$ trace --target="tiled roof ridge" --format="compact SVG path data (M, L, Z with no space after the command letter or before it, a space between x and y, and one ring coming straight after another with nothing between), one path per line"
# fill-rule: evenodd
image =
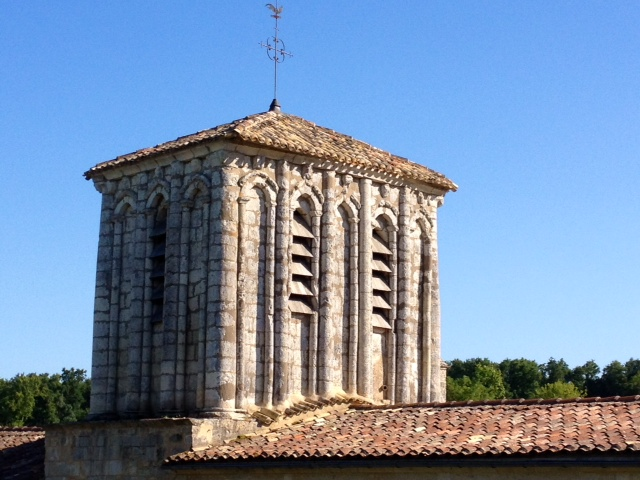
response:
M194 133L183 135L171 140L157 144L151 147L147 147L135 150L127 154L119 155L113 159L101 162L96 165L83 174L88 181L94 173L108 168L113 165L119 164L133 160L143 156L148 157L152 157L157 154L167 154L190 145L193 146L207 141L217 134L230 139L238 134L236 126L255 117L260 116L267 112L262 112L231 121L211 128L200 130Z
M551 405L575 403L588 404L609 403L618 402L627 403L640 402L640 395L633 395L629 396L589 397L581 397L566 399L561 398L553 399L522 399L475 400L439 402L417 403L405 403L380 405L372 404L352 404L350 408L361 410L378 410L408 408L442 408L496 406L516 406L539 405Z
M42 427L32 426L15 427L11 426L0 426L0 432L43 432L43 434L45 430Z
M291 118L305 123L314 128L343 137L343 138L351 140L366 147L380 152L386 154L391 157L395 157L409 162L409 159L391 153L373 145L358 139L350 135L339 132L337 130L321 126L314 122L307 120L302 117L296 115L280 112L266 112L263 114L258 114L246 117L234 123L238 123L242 127L252 127L255 125L248 123L253 121L257 124L268 120L272 117L266 115L270 113L274 116L278 115ZM233 130L241 135L242 135L242 131L235 128Z
M239 143L262 148L266 148L329 161L340 162L381 172L398 177L405 177L435 185L448 190L457 190L457 185L440 173L403 157L391 153L350 136L316 124L298 116L280 112L264 112L245 117L228 123L187 135L150 147L141 149L98 164L85 173L85 178L90 179L100 172L160 155L168 155L181 149L220 139L234 140Z

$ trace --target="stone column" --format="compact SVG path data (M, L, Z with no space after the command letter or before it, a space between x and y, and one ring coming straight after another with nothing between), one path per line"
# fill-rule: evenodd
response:
M440 332L441 328L440 319L440 302L438 264L437 225L437 213L435 205L431 215L432 227L430 237L430 265L429 269L430 273L429 295L430 305L429 330L429 351L431 378L429 379L430 391L430 397L428 401L444 401L443 394L440 387L441 381L441 337Z
M288 306L289 282L289 271L290 213L289 164L284 160L277 163L276 176L279 189L277 197L275 243L275 307L274 330L274 403L277 405L285 401L289 395L290 389L288 378L290 374L290 360L289 349L290 337L288 328L291 315Z
M428 241L423 247L426 253L423 268L423 283L422 296L419 300L422 304L421 315L417 320L422 323L422 344L417 346L421 349L422 373L424 378L421 379L421 384L420 401L427 402L432 401L433 397L432 392L432 361L431 354L432 332L432 315L431 286L432 282L430 241Z
M236 358L237 363L236 374L236 396L235 400L236 408L242 408L245 406L246 396L245 388L246 384L246 375L245 341L244 336L246 329L244 320L246 315L245 302L245 287L246 281L254 281L247 275L243 250L243 245L246 240L245 207L250 198L238 198L238 246L240 254L238 256L237 266L239 274L239 279L237 287L237 320L236 337L237 341Z
M216 170L212 174L213 201L210 220L211 232L210 241L209 286L205 363L205 395L204 414L222 410L231 410L235 409L236 373L236 309L238 234L237 201L238 191L237 176L223 170Z
M180 231L180 252L178 286L178 317L177 340L176 375L175 380L175 402L177 411L186 414L186 405L185 401L187 384L186 379L187 372L186 365L188 300L189 272L190 267L189 263L191 243L192 239L190 234L191 226L191 213L194 207L194 201L181 199L181 203L182 209Z
M152 269L152 262L151 258L152 248L152 243L148 238L153 229L156 213L155 209L147 209L143 216L146 224L145 235L146 240L145 253L145 272L149 272L144 279L143 329L141 355L141 373L139 417L148 416L152 410L151 394L153 389L152 374L153 330L153 325L151 321L152 311L152 304L151 302L152 290L150 273Z
M181 184L181 164L172 164L171 169L171 186L167 217L166 246L165 258L166 263L165 272L162 349L162 358L160 390L160 410L163 414L172 416L178 413L176 407L176 384L184 384L184 372L177 371L178 343L179 330L178 324L180 260L181 248L180 243L182 212L182 208L179 196Z
M202 239L202 243L207 252L202 266L203 272L201 276L204 283L204 287L203 291L199 296L197 316L198 314L197 357L197 365L195 369L196 375L196 392L195 407L197 411L203 411L205 407L206 377L207 373L206 366L208 308L211 291L209 287L209 281L211 277L209 271L209 267L211 263L211 251L212 235L210 235L212 222L218 220L211 217L211 192L208 201L204 204L202 222L203 226Z
M309 333L309 351L308 394L311 396L316 395L318 384L318 347L319 325L319 318L318 311L320 307L319 302L319 282L320 264L319 260L320 254L321 228L321 220L322 212L320 210L312 212L312 231L315 237L312 250L313 256L312 265L311 263L313 277L312 286L312 292L314 296L315 310L311 315ZM301 389L304 391L304 384Z
M101 213L97 265L94 311L92 365L91 375L92 383L90 407L90 417L97 418L111 410L108 402L109 374L110 329L111 325L110 314L110 297L113 284L111 280L112 255L114 236L114 224L111 217L113 212L114 204L113 192L108 189L109 184L95 181L95 187L102 195Z
M276 219L276 205L269 204L267 214L266 264L265 293L266 291L265 308L266 313L264 339L265 337L264 392L264 403L267 408L271 408L274 401L274 337L275 327L274 322L275 300L274 294L275 274L275 241Z
M121 291L121 284L122 277L121 273L122 261L122 240L125 223L124 215L114 216L114 233L113 248L111 258L112 265L111 270L112 280L110 294L109 321L108 358L108 370L107 393L106 403L107 405L107 412L117 414L117 395L119 339L120 334L119 330Z
M362 178L360 182L361 204L359 245L359 258L360 262L359 275L360 300L359 329L359 342L358 390L359 394L368 398L373 398L372 334L372 284L371 280L372 270L372 249L371 240L372 232L371 189L372 183L370 179Z
M342 355L336 347L336 324L335 311L331 308L335 304L333 291L335 283L336 270L335 253L335 234L336 212L335 198L336 182L335 171L324 171L324 196L323 215L321 221L321 251L320 274L321 283L320 288L319 302L320 320L319 324L318 359L319 368L318 395L327 396L335 387L334 380L337 376L336 368L339 363L335 357L336 353Z
M392 271L390 278L391 288L390 304L391 308L390 313L390 321L392 329L389 333L389 348L388 369L389 375L388 398L392 404L396 403L396 399L397 357L397 304L398 282L398 256L397 241L398 227L394 225L389 227L389 247L392 253L391 259Z
M135 223L135 230L132 235L134 240L133 251L133 257L130 261L133 270L130 276L131 286L130 290L131 302L129 320L126 329L127 355L126 374L126 394L124 412L128 417L136 417L140 410L142 362L142 339L144 332L144 299L145 279L148 274L146 267L147 245L146 217L144 213L144 200L145 190L140 189L138 196L138 211L143 213L136 214Z
M396 328L398 350L397 361L397 380L396 399L403 404L412 401L410 397L411 388L410 381L416 382L418 380L411 378L411 337L413 333L410 303L411 303L411 258L410 219L409 188L405 186L400 189L399 209L398 254L398 302Z
M348 379L348 393L352 394L356 394L358 389L357 364L358 366L359 312L359 253L358 218L350 218L349 222L351 241L350 250L351 254L350 265L350 277L348 280L350 283L350 295L351 293L349 319L350 317L349 332Z

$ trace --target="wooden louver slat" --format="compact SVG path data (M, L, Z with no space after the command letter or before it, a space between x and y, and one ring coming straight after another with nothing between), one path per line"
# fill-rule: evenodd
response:
M310 228L302 222L294 218L294 220L291 224L292 228L292 235L307 238L315 238Z
M379 253L383 254L390 255L392 254L391 250L375 235L373 235L372 238L372 251L375 253Z
M373 270L389 273L392 271L386 263L380 260L373 259L372 262L372 266Z
M311 251L310 251L308 247L300 243L295 242L291 244L291 252L293 255L297 255L307 257L313 257L313 255Z
M375 290L385 291L386 292L391 291L391 288L381 279L377 277L373 277L372 280L372 288Z

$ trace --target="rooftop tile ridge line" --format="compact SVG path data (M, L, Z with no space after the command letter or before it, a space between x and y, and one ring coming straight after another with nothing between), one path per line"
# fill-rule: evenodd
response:
M34 426L24 426L20 427L8 426L0 426L0 432L40 432L44 433L45 431L42 427Z
M305 123L311 127L348 139L363 146L380 152L392 158L403 160L410 163L415 163L425 168L429 168L414 162L405 157L394 154L372 144L356 138L351 135L343 133L329 127L323 126L299 116L283 112L276 112L271 111L258 114L245 118L258 117L261 123L275 116L279 116L286 117L295 121L299 121Z
M172 151L183 147L182 142L193 142L193 144L197 144L208 141L218 135L225 137L229 130L234 131L236 126L241 123L263 115L269 112L264 112L250 115L221 124L210 128L206 128L193 133L182 135L174 139L165 141L149 147L144 147L125 154L119 155L112 159L100 162L92 167L84 174L87 179L95 172L112 166L114 162L131 160L138 155L149 156L161 153L168 153Z
M640 402L640 395L633 395L629 396L591 397L582 397L566 399L544 399L540 398L532 399L509 399L487 400L450 401L442 402L427 402L384 404L352 404L351 408L362 410L391 410L405 408L422 408L426 407L433 408L475 407L489 406L546 405L577 404L590 404L613 403L617 402L622 403L629 403Z
M260 114L256 114L220 127L228 126L235 135L222 132L220 133L227 138L232 138L237 136L244 141L253 144L263 145L262 141L256 141L252 136L253 132L251 130L255 129L262 123L273 118L275 116L281 116L308 124L311 128L323 131L328 134L344 138L359 145L365 150L369 149L378 152L383 155L407 165L413 165L425 170L439 179L446 180L450 188L457 190L457 185L446 177L445 175L406 157L400 156L347 134L342 133L328 127L322 126L298 116L282 112L274 112L271 111ZM318 155L311 152L303 152L288 143L285 146L271 145L268 147L277 150L288 151L293 150L299 153L303 153L312 157L328 160L343 160L354 156L343 153L334 158L329 158L325 155ZM249 125L245 124L245 120L254 121L256 122ZM395 171L398 167L390 167ZM220 128L216 126L216 130Z
M268 111L250 115L229 123L227 125L232 132L242 137L243 134L242 129L253 129L268 120L278 116L290 116L290 115L280 112Z

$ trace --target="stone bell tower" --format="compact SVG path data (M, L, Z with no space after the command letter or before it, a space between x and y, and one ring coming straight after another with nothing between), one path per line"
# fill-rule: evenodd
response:
M102 195L94 327L91 418L210 417L247 412L259 407L278 410L304 399L351 394L384 404L444 400L441 372L437 231L437 209L446 193L457 188L453 182L430 169L292 115L272 110L107 161L85 172Z

